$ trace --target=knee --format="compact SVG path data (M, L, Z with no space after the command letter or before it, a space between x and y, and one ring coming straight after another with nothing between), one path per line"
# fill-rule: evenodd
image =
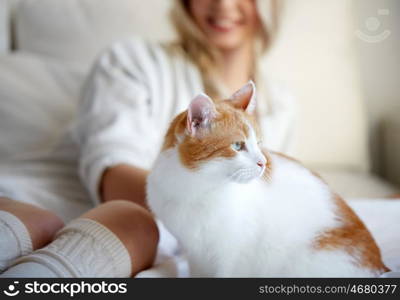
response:
M106 216L103 215L103 221L107 221L108 224L118 230L118 234L126 236L126 238L132 237L132 235L139 234L142 236L144 243L158 243L158 229L153 216L150 212L141 206L132 202L124 200L114 200L97 207L103 210Z
M131 236L133 232L134 234L139 232L158 241L158 229L153 216L150 212L141 206L129 201L123 200L113 200L103 204L81 216L93 219L108 226L111 229L115 229L119 235Z
M81 216L81 217L92 219L104 225L115 234L122 242L128 251L131 257L133 273L137 273L139 271L151 266L155 257L159 237L158 228L152 214L141 206L129 201L123 200L114 200L102 204Z
M55 233L64 226L63 221L54 213L48 210L26 203L24 203L6 198L0 198L0 209L11 213L21 220L27 229L31 237L32 242L32 246L34 250L42 247L49 243L52 240Z
M32 248L38 249L46 245L51 242L54 236L57 231L64 227L64 222L54 213L48 210L42 209L38 209L34 217L32 217L31 222L35 224L30 225L37 231L37 235L42 235L42 241Z

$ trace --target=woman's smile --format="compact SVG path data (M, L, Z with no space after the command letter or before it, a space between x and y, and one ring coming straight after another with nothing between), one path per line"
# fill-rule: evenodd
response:
M243 25L243 21L239 19L235 19L224 17L209 17L208 19L207 17L207 22L210 28L215 31L221 33L229 33L235 30Z

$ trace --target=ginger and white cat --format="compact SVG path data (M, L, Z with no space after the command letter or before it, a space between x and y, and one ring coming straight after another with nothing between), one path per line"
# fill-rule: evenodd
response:
M388 270L381 260L380 252L372 237L362 222L340 197L331 191L323 180L296 161L281 154L261 150L258 130L253 112L255 108L255 85L250 82L228 99L215 103L204 94L197 96L191 103L188 109L174 119L166 135L163 148L148 178L147 191L149 207L179 241L187 254L192 276L221 277L362 277L377 276Z

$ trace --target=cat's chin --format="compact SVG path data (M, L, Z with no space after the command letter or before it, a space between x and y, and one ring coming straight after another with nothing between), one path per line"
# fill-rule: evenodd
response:
M235 173L230 176L230 180L233 182L241 184L246 184L251 182L252 181L257 179L258 178L262 177L263 173L264 170L244 169L242 169L235 172Z
M254 180L254 177L253 179L245 180L238 180L234 181L235 183L242 184L247 184Z
M247 184L260 177L262 176L260 175L256 176L254 176L246 178L235 178L233 181L233 182L241 184Z

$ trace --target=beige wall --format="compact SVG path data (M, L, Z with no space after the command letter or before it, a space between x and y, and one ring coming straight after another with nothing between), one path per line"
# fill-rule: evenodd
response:
M348 0L287 0L285 7L285 12L282 18L282 25L275 44L268 56L266 70L271 78L280 80L288 86L297 99L299 113L296 128L296 147L292 154L313 168L345 168L353 171L367 171L369 167L369 155L367 147L367 122L364 99L361 93L359 70L357 66L357 54L355 50L354 21L353 2Z
M355 30L359 29L365 33L375 37L380 41L375 43L367 42L357 37L357 48L359 60L359 68L361 76L362 92L367 106L369 125L370 147L370 151L372 158L372 167L373 171L379 174L386 174L383 166L382 133L383 127L381 125L390 112L391 116L397 112L400 119L400 1L396 0L353 0L354 4L355 18ZM378 37L386 30L390 30L390 35L384 39ZM387 9L388 15L378 9ZM371 17L378 18L379 24L374 21ZM379 28L373 28L375 27L380 24Z

